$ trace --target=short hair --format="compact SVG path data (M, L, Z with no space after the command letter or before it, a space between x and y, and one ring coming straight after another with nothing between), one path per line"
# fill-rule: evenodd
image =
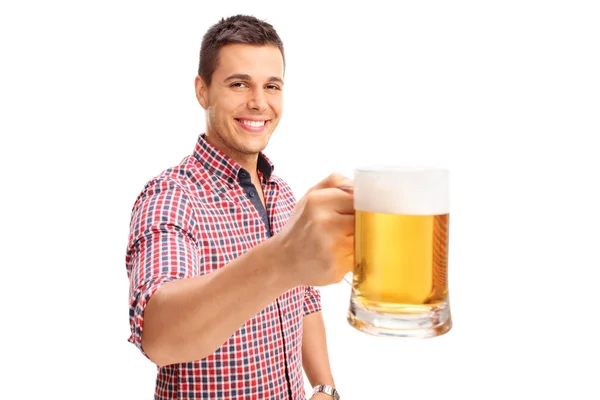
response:
M203 37L200 50L199 59L198 75L202 78L207 85L211 84L213 74L217 67L221 48L229 44L238 43L260 46L270 45L278 47L282 55L285 69L285 58L283 44L281 39L272 25L253 16L245 15L234 15L221 20L210 27Z

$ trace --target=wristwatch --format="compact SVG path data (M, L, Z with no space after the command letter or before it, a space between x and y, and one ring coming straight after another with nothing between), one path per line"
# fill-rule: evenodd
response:
M340 400L340 397L336 389L328 385L316 385L313 389L313 396L318 393L322 393L326 394L330 396L335 400Z

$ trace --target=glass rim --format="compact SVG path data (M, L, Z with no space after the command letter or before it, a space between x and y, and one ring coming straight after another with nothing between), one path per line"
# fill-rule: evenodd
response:
M408 172L412 173L417 172L439 172L448 173L450 169L442 167L430 165L406 164L369 164L355 167L354 170L355 172L364 173L389 173Z

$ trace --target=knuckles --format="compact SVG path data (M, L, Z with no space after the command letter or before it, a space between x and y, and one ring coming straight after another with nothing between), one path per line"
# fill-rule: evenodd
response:
M351 180L347 177L338 172L334 172L329 175L328 180L331 186L335 187L347 184L351 182Z
M308 192L297 204L292 223L286 231L286 238L292 246L294 252L303 260L300 274L305 276L304 281L325 284L340 282L353 267L354 225L354 217L350 218L346 215L340 215L339 209L351 208L352 198L346 193L336 188L342 185L348 185L351 180L339 173L333 173L327 179L328 187ZM311 267L307 268L309 263Z

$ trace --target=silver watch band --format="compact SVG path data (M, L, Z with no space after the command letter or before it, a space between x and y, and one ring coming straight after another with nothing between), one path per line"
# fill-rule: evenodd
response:
M340 398L339 394L336 389L328 385L316 385L313 389L313 395L317 394L318 393L322 393L326 394L330 396L335 400L340 400Z

